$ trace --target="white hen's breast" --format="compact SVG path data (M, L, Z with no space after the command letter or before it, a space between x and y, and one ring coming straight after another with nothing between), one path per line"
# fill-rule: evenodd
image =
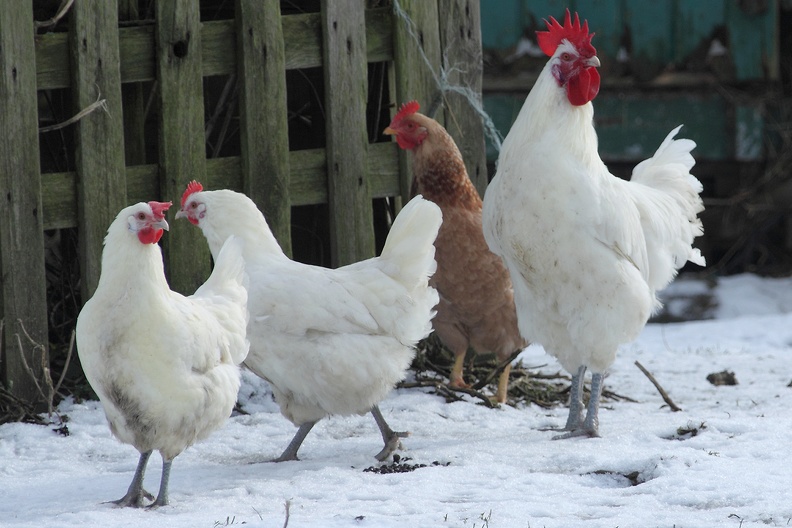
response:
M618 345L635 338L647 320L653 305L653 296L629 251L620 251L619 245L639 246L643 243L637 214L631 204L603 193L603 181L589 171L598 164L592 162L585 168L571 156L564 156L550 143L537 142L510 155L504 148L499 164L499 170L485 197L486 226L489 240L494 239L510 271L514 287L520 330L527 339L542 344L548 352L556 356L564 368L574 373L581 364L601 373L612 363Z
M219 362L220 343L211 334L217 335L219 325L209 317L198 317L192 321L183 319L184 310L191 311L195 308L166 302L144 314L122 301L111 306L103 302L101 296L90 300L81 312L77 327L80 358L87 378L100 397L113 433L120 440L135 446L139 451L159 450L166 458L173 458L190 445L207 436L228 418L235 402L240 382L237 365ZM181 297L181 303L190 303Z

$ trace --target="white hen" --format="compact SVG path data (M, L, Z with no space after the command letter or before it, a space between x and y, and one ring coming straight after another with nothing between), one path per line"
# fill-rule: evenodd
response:
M696 214L703 209L700 183L689 173L695 162L690 153L696 144L688 139L674 140L679 128L670 132L653 157L637 165L629 182L611 175L598 154L591 101L599 90L598 62L586 22L581 28L577 14L572 24L568 10L564 26L552 19L548 32L538 32L540 46L551 57L529 94L501 149L496 175L484 196L483 223L485 237L492 251L504 258L513 282L520 330L525 338L543 345L573 376L567 436L598 436L598 408L603 376L614 360L618 346L636 338L659 303L655 293L667 285L687 260L704 266L704 259L691 243L704 231ZM591 396L585 421L582 416L582 380L587 368L592 370Z
M250 279L250 321L248 329L251 349L245 365L270 383L282 414L299 428L293 440L277 461L296 460L299 447L314 424L325 416L373 413L386 445L376 457L384 461L398 446L402 433L394 432L385 421L377 405L404 375L414 355L414 345L431 332L431 322L438 299L437 292L427 282L436 269L434 243L441 221L440 208L418 196L409 202L395 219L381 256L336 269L308 265L293 261L284 254L270 230L263 215L246 195L227 190L203 191L199 183L193 182L185 191L177 218L185 217L202 229L212 253L216 255L224 238L234 234L245 239L245 260Z
M242 239L229 239L219 252L212 275L192 296L186 297L169 289L164 272L161 252L157 242L168 227L163 214L171 203L148 202L135 204L122 210L109 227L102 258L102 272L96 291L80 312L76 328L77 349L85 375L102 402L112 433L121 441L132 445L141 453L137 469L127 493L117 504L136 507L143 506L143 496L151 497L142 487L145 468L153 449L162 454L163 468L159 493L152 507L168 504L168 482L172 460L187 447L219 428L231 414L240 384L239 365L247 355L249 344L246 337L247 311Z

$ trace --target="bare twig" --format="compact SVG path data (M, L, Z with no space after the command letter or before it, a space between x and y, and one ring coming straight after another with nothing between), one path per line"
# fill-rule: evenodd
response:
M72 330L69 347L67 352L67 356L60 376L54 388L54 392L57 393L59 390L63 382L71 360L75 342L75 332L76 331Z
M654 377L640 362L636 360L635 365L643 372L656 388L665 402L669 406L672 411L677 412L683 410L674 403L666 392Z
M486 386L497 376L502 372L505 367L513 362L519 355L522 351L522 349L518 349L512 353L509 357L501 362L484 378L471 387L476 390L480 390Z
M440 380L425 379L412 382L403 382L396 385L400 388L433 387L440 395L452 398L456 401L463 399L454 393L463 393L480 399L484 405L490 408L496 408L500 407L497 403L493 403L487 395L477 390L459 387L450 387Z
M72 117L63 122L48 126L39 128L40 133L48 132L64 128L78 121L87 115L99 108L101 108L107 112L106 99L98 99L95 102L88 106Z
M283 526L283 528L287 528L289 522L290 512L290 504L291 506L290 500L286 500L285 503L285 520Z
M35 341L26 330L21 319L17 319L20 327L25 336L33 346L33 350L41 349L41 366L44 385L47 390L46 394L39 381L38 378L28 364L25 355L24 349L19 334L15 334L19 348L20 356L25 371L29 374L35 385L40 395L47 402L48 416L52 417L53 412L54 388L49 369L48 360L48 355L45 346Z
M60 6L56 15L49 19L44 21L35 21L33 26L37 29L45 27L50 27L56 25L60 20L66 14L73 4L74 0L63 0Z

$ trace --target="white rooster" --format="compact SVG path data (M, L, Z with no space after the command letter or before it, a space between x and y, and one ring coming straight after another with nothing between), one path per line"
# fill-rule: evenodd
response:
M123 209L109 227L102 258L102 272L96 291L80 312L76 327L77 349L85 375L101 401L112 432L120 441L133 445L140 453L139 463L126 495L114 503L124 506L141 507L145 497L154 498L142 488L145 469L152 450L159 450L163 461L160 489L152 507L168 504L168 480L173 459L186 448L222 426L233 410L240 384L239 365L247 355L249 344L246 337L247 309L242 240L229 238L218 255L215 268L207 281L190 298L171 291L165 277L161 252L157 243L168 225L163 215L171 203L142 202Z
M701 184L689 173L695 162L690 153L696 143L686 139L674 140L679 128L670 132L653 156L637 165L629 182L613 176L598 155L592 101L599 91L598 58L585 22L582 26L577 15L572 23L568 10L563 27L552 17L546 32L537 32L541 48L550 58L537 80L502 146L495 176L485 195L483 210L483 230L489 247L505 261L513 282L520 330L525 338L543 345L572 375L570 409L564 436L598 436L598 411L603 375L614 360L618 346L636 338L659 303L655 293L667 285L687 261L704 266L704 259L691 243L704 231L696 213L702 211ZM581 397L585 369L592 370L591 395L585 419Z
M293 261L284 254L271 232L263 215L246 195L228 190L203 191L200 183L194 182L186 188L177 218L186 218L201 229L207 240L212 255L217 255L223 239L234 234L244 239L246 267L250 277L250 322L248 328L251 349L245 365L270 384L282 414L300 429L277 461L295 460L302 441L317 421L326 416L372 413L380 429L385 445L376 458L383 461L396 449L405 433L393 432L383 417L377 405L404 375L414 355L414 345L429 334L438 294L427 282L436 269L434 242L442 220L440 208L419 196L409 202L396 218L380 256L336 269L308 265Z

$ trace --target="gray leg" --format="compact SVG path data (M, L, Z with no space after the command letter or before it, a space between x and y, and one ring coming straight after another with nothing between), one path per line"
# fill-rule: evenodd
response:
M584 378L586 370L586 366L581 366L578 370L576 374L572 376L570 391L570 408L567 422L563 430L571 431L579 428L583 418L582 412L583 408L582 398Z
M169 478L172 462L172 460L166 460L163 458L162 474L159 492L155 502L149 507L153 508L168 505L168 492Z
M303 441L312 428L317 422L313 422L307 422L299 426L299 429L285 450L278 458L274 459L274 462L293 461L298 461L297 453Z
M389 427L377 405L373 405L371 412L381 432L384 443L383 449L375 456L377 460L382 461L386 460L393 452L401 447L400 439L409 436L410 432L395 432Z
M598 415L599 403L602 390L603 373L592 373L591 389L591 393L586 417L582 427L583 431L591 437L599 437L598 426Z
M130 507L139 507L143 506L143 498L153 499L152 495L144 490L142 486L146 467L152 451L148 451L140 454L139 461L132 481L125 496L118 500L111 502L119 506Z
M570 390L570 405L568 417L565 427L561 430L569 431L569 433L553 437L553 439L564 439L573 436L578 436L577 431L579 431L583 422L583 405L582 398L584 377L586 370L586 366L580 366L576 374L573 373Z
M598 437L598 414L599 402L602 386L603 374L599 373L592 373L591 392L589 403L585 420L581 422L578 420L577 426L570 430L568 433L554 437L553 439L563 439L582 436L591 437Z

